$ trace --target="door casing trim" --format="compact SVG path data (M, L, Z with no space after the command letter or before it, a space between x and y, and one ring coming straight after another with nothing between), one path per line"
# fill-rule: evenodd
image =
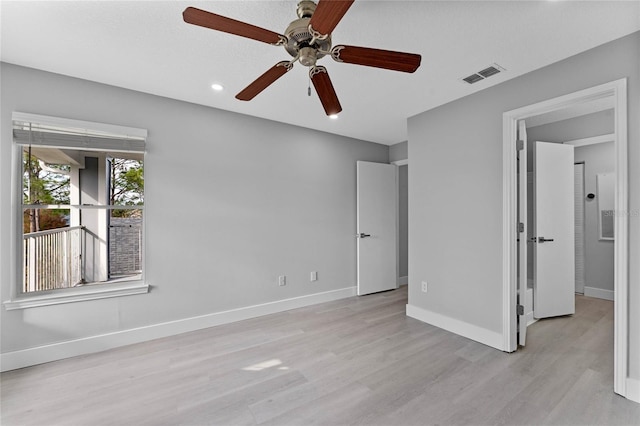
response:
M572 105L613 96L614 103L615 167L616 182L615 203L615 215L614 268L614 392L627 398L626 382L628 369L627 351L628 347L628 276L629 264L628 241L628 168L627 79L625 78L505 112L503 116L503 230L502 247L503 261L502 276L503 298L503 351L512 352L517 349L517 318L516 313L517 275L517 189L516 156L517 124L519 120L562 109Z

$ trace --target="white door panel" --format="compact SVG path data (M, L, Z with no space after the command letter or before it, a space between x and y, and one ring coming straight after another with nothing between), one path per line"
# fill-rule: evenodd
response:
M575 241L574 200L574 157L573 146L554 143L535 142L534 156L535 196L535 230L536 242L530 244L534 250L534 318L541 318L571 314L575 313Z
M397 288L396 214L397 186L395 165L357 161L357 233L358 237L357 250L357 294L361 295L373 293Z

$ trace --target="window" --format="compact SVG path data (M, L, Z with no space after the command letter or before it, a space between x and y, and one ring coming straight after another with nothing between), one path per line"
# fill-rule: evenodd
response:
M13 135L17 157L16 172L20 210L17 216L19 238L16 244L17 283L15 295L4 305L10 309L145 292L149 289L143 282L144 157L146 130L20 113L13 113Z

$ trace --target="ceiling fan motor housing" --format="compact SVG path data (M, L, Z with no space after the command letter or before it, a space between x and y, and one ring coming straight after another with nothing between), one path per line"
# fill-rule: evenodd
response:
M297 13L300 18L291 22L284 33L288 40L287 44L284 46L288 53L294 58L299 56L300 64L307 66L314 66L317 60L327 55L321 52L329 52L331 48L331 39L330 35L323 39L316 39L312 46L310 43L313 37L309 30L309 23L317 5L313 1L303 0L298 4Z

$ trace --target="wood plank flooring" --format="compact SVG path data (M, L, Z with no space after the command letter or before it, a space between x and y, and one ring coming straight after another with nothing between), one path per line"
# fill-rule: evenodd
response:
M540 321L529 327L527 347L510 355L406 317L407 293L406 288L363 297L355 297L84 356L9 372L1 374L1 424L6 425L331 425L640 425L640 405L613 394L613 302L577 296L577 315Z

